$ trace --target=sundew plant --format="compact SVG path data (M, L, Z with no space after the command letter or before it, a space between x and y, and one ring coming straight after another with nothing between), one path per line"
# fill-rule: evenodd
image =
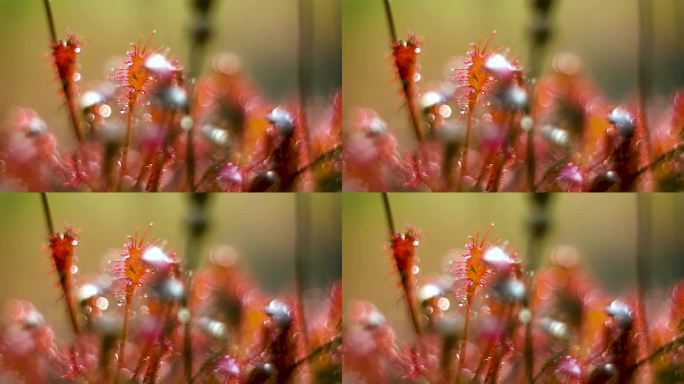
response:
M542 254L540 245L546 239L550 224L548 195L538 194L532 199L527 231L528 242L525 252L519 252L522 246L497 237L497 227L492 224L461 240L455 239L454 250L449 252L441 271L432 278L419 262L436 256L420 251L425 241L420 230L432 233L450 228L395 228L390 195L376 201L384 206L387 223L386 254L378 253L377 257L386 257L397 281L396 290L401 293L397 313L404 313L410 325L406 332L397 331L391 319L373 302L358 300L350 302L344 326L344 376L348 383L554 383L577 384L638 383L680 383L684 378L684 280L679 280L661 290L661 298L647 309L644 304L645 286L641 272L637 271L637 288L611 294L582 262L583 255L572 245L553 247L550 255ZM647 263L637 261L637 269L648 268ZM643 232L638 243L643 246Z
M649 110L654 95L649 94L652 82L654 3L649 1L625 1L623 7L638 10L638 21L629 26L638 33L638 41L628 42L636 47L637 93L616 102L605 97L583 69L581 57L566 52L553 56L551 70L544 72L542 64L555 30L554 19L564 16L553 12L559 0L533 0L519 2L518 6L530 9L527 57L498 44L496 31L473 35L470 47L454 48L453 56L459 56L443 79L427 79L420 72L421 57L429 48L429 36L421 36L417 30L403 36L398 31L397 24L411 26L410 17L395 21L391 0L382 0L389 32L387 72L393 71L403 106L395 113L407 116L405 124L389 127L384 118L369 106L352 110L345 130L344 167L344 190L363 191L668 191L683 189L682 157L684 150L681 91L660 95L664 101L655 112ZM399 142L397 133L404 130L412 132L413 143ZM434 2L413 12L434 12L438 8ZM454 15L454 23L468 14ZM490 8L497 7L497 2L487 2ZM483 1L472 8L485 7ZM587 12L593 11L588 1Z
M58 87L65 119L76 143L75 147L57 140L54 127L48 126L40 113L29 105L15 108L0 135L0 188L4 190L29 191L252 191L339 190L341 182L339 161L341 98L334 92L311 105L311 59L313 2L299 1L299 37L292 42L292 49L299 52L299 70L291 75L299 86L283 101L275 102L267 99L247 75L240 58L236 54L224 52L212 55L210 72L201 74L210 39L214 33L213 9L217 6L213 0L187 0L192 22L188 29L189 56L186 61L174 55L173 47L165 47L155 36L155 25L145 30L130 32L131 46L119 48L125 56L99 84L87 79L94 86L83 89L78 58L97 38L71 33L62 36L52 8L63 6L63 1L43 0L49 38L45 44ZM78 24L69 26L78 32Z
M47 231L44 244L35 244L37 250L44 249L46 271L49 263L52 267L51 277L35 283L43 290L53 292L58 305L63 307L70 329L65 338L59 337L52 326L60 320L43 316L40 308L18 296L4 305L4 311L0 327L0 382L15 383L286 383L335 383L341 381L341 285L335 281L313 296L307 291L305 269L301 267L309 236L298 233L309 229L307 216L311 212L304 198L297 200L296 270L294 287L275 294L268 293L259 280L251 276L240 260L236 249L228 245L212 246L206 266L202 262L201 245L210 226L208 204L212 196L198 193L189 196L189 209L185 226L187 233L184 249L174 249L178 241L157 238L154 230L169 223L151 223L135 230L120 244L103 244L103 247L116 247L100 272L84 277L78 273L79 258L90 257L79 253L79 246L89 241L88 228L59 227L54 224L48 195L32 196L44 212Z

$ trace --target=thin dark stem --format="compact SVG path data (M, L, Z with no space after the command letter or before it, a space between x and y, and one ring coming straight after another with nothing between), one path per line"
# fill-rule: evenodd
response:
M189 384L194 383L211 365L213 363L220 357L225 354L225 347L220 349L216 352L207 358L197 372L192 377L189 382Z
M306 171L314 168L320 164L330 160L334 158L340 154L342 150L341 144L337 144L331 149L321 154L308 164L301 167L294 172L291 177L295 179L301 175Z
M51 237L55 232L52 217L50 208L48 200L47 193L43 192L40 193L42 203L43 211L46 222L48 233Z
M53 15L50 2L52 1L50 0L44 0L44 5L46 12L47 17L51 36L52 43L55 44L57 41L57 37L55 24Z
M208 181L211 176L218 172L221 167L228 160L229 156L225 155L206 170L200 179L195 186L194 189L196 191L206 182Z
M66 279L66 271L59 271L59 279L61 288L63 292L67 307L67 313L69 317L70 323L74 332L77 336L80 335L80 328L78 321L71 291ZM41 200L49 238L55 235L55 233L52 216L48 200L47 193L41 191Z
M398 39L393 13L391 8L391 4L390 0L384 0L384 5L387 18L390 35L392 40L391 43L394 44Z
M410 281L410 275L406 272L397 267L404 294L406 300L411 321L415 332L419 338L422 334L421 328L418 319L417 311L412 293L412 284ZM390 236L390 242L397 233L392 212L387 192L382 193L383 204L387 221L388 229Z
M306 362L311 360L320 354L325 352L341 344L342 340L342 335L338 334L329 341L325 343L318 346L306 356L298 360L293 364L292 368L295 369L300 366Z
M644 141L642 147L643 152L645 157L651 162L651 143L647 112L647 101L650 90L651 82L650 74L652 63L651 59L653 54L652 49L652 7L651 0L638 0L638 28L639 34L637 58L638 62L637 66L638 76L639 100L639 119Z
M84 139L80 129L80 125L78 119L75 102L69 90L69 80L62 78L61 80L62 90L66 99L70 122L78 142L81 143ZM45 9L49 27L51 42L51 48L53 52L58 42L54 18L52 11L50 0L44 0L44 7Z
M313 56L313 36L314 32L313 27L313 0L299 0L298 13L298 70L299 106L299 114L300 118L299 127L302 136L304 153L303 158L306 163L310 162L311 150L311 144L307 114L307 101L311 91L311 87L310 74L312 70L311 59ZM310 173L305 169L305 174Z
M390 232L390 236L394 236L397 233L389 200L388 195L388 193L384 192L382 194L383 203L386 217L389 231Z
M402 90L406 101L409 114L410 122L413 128L417 141L421 144L423 143L424 139L415 105L415 101L411 94L410 83L410 79L401 78L402 86ZM385 11L388 23L388 27L390 31L391 43L392 48L399 41L398 37L390 0L384 0Z
M635 370L641 366L655 359L664 353L668 352L676 347L680 344L684 344L684 333L682 333L669 342L664 344L660 346L647 357L639 361L629 368L630 372Z
M684 152L684 142L680 143L670 150L664 153L659 156L649 164L641 168L634 173L632 177L636 178L640 176L651 169L655 168L656 166L665 161L669 160L674 157Z
M567 353L567 348L563 348L563 349L553 355L545 362L540 370L534 377L531 382L531 384L535 384L538 380L547 369L556 361L561 357Z
M539 190L543 184L553 173L558 171L569 159L569 156L565 156L560 159L551 165L544 173L540 179L535 186L534 190Z

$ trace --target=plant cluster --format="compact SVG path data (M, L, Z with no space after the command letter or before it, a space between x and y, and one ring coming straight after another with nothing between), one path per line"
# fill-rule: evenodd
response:
M306 98L278 105L267 100L244 74L238 57L229 53L218 54L212 59L212 72L202 77L197 76L202 63L200 54L211 32L208 17L213 1L197 0L192 2L195 16L191 36L191 56L187 68L171 56L168 49L153 46L152 35L143 43L132 44L120 66L108 79L92 89L81 92L78 56L83 48L80 36L72 34L61 40L56 34L49 0L44 0L51 32L51 56L77 145L75 149L64 148L37 112L29 108L16 108L0 138L0 188L7 190L51 191L58 190L99 191L245 191L339 190L341 181L339 165L341 101L339 95L330 96L328 106L307 117Z
M648 323L640 313L639 294L625 294L617 297L602 290L599 283L581 266L578 250L570 246L556 247L551 254L551 264L536 272L528 255L521 256L505 241L487 239L491 226L486 235L469 238L461 251L450 253L448 267L435 279L424 279L418 267L418 251L421 241L416 229L410 227L403 232L391 231L388 248L393 260L415 335L415 341L407 342L372 302L360 301L352 304L344 335L344 377L351 383L548 383L581 384L633 383L678 383L684 379L684 280L676 283L658 309L650 314Z
M210 254L210 265L195 271L188 260L184 262L163 241L151 239L147 231L130 236L108 268L89 281L78 281L76 252L80 241L77 231L68 227L55 233L48 213L49 251L74 336L66 341L57 338L49 320L31 302L16 300L10 303L0 327L0 381L38 383L70 382L81 383L299 383L304 382L329 383L340 382L341 285L335 284L316 309L304 315L299 294L272 295L265 293L240 265L236 251L230 246L215 247ZM203 226L196 218L190 222L191 231Z
M413 149L401 146L394 132L376 112L368 108L358 108L344 139L344 185L346 190L392 191L406 190L427 191L593 191L684 190L684 126L682 122L684 93L679 92L669 98L669 103L658 117L650 122L646 113L646 84L640 84L639 96L618 105L603 97L581 70L581 60L576 56L568 53L555 56L551 73L539 77L540 58L551 33L550 11L554 0L533 0L534 19L530 32L530 56L527 69L505 49L492 47L493 33L484 43L473 44L463 60L463 66L454 66L452 76L429 88L420 89L419 56L423 49L420 38L412 34L405 39L397 38L389 0L385 0L392 39L392 59L417 144ZM639 61L640 69L648 65Z

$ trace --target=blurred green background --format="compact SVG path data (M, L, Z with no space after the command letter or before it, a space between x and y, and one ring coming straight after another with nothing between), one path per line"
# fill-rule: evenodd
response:
M136 42L139 36L147 37L154 30L158 31L152 46L170 48L170 55L186 64L189 48L188 32L192 14L189 0L51 0L58 34L62 38L68 32L77 33L85 39L80 61L82 78L80 88L84 89L110 76L110 60L115 56L124 56L131 42ZM207 66L212 55L222 51L234 52L241 57L244 70L272 101L280 102L297 93L297 56L298 0L269 0L253 1L217 0L211 15L215 32L207 50ZM3 58L0 62L0 116L6 117L11 106L27 106L36 109L52 129L62 133L61 138L71 140L62 98L59 94L59 82L54 80L54 70L49 59L49 31L42 0L0 0L0 50ZM341 72L340 0L312 1L314 17L313 50L311 80L314 94L324 96L340 88Z
M463 193L447 194L394 193L389 195L397 230L409 224L422 232L422 240L417 252L421 272L419 284L427 282L445 269L445 257L450 251L461 251L469 236L487 228L490 223L496 223L489 237L509 241L509 249L518 251L524 260L527 244L527 222L530 206L529 195L516 193L482 194ZM637 230L647 222L637 222L637 194L553 194L549 205L550 231L545 241L542 264L548 264L551 248L561 245L571 245L580 251L579 261L609 293L616 294L633 292L636 272L635 266ZM400 333L409 331L410 325L390 254L386 251L388 232L381 196L376 193L344 193L343 198L342 228L344 304L348 311L350 302L360 299L369 300L380 308ZM650 280L654 288L670 288L674 281L684 279L684 194L647 194L651 208L652 241L648 254L651 266ZM662 304L665 293L656 289L649 304Z
M79 270L76 278L78 282L86 282L105 268L109 268L108 260L114 259L129 236L153 222L152 237L166 242L168 249L174 250L182 259L187 237L186 221L189 206L188 195L175 193L143 194L114 193L108 194L54 193L48 195L56 231L68 225L80 231L80 243L76 250ZM212 194L208 203L209 227L203 246L201 266L207 264L210 248L220 245L231 245L238 251L240 262L266 291L275 294L292 292L294 281L295 229L295 194ZM66 316L57 282L57 277L53 272L49 253L45 251L47 244L46 227L39 195L32 193L0 193L0 243L2 247L0 258L0 310L12 299L25 299L35 304L59 332L67 331ZM308 272L305 284L311 288L326 288L341 278L341 261L340 196L335 194L304 194L309 199L311 215L310 254L306 263Z
M425 38L419 61L423 78L419 86L424 89L451 74L448 65L452 59L464 56L472 42L477 42L481 35L488 36L493 30L497 31L493 46L510 48L509 56L525 65L528 53L528 29L531 13L529 0L392 0L398 35L404 38L409 31ZM636 93L637 75L637 0L558 0L552 16L555 33L552 37L544 69L548 70L553 55L560 52L571 52L577 54L583 62L583 70L607 96L616 102L627 100ZM343 40L343 92L345 103L345 118L348 122L355 107L375 108L404 142L413 142L403 101L389 56L390 37L382 0L344 0L342 32ZM653 94L667 95L684 84L684 41L681 37L684 32L684 0L651 0L654 9L653 82Z

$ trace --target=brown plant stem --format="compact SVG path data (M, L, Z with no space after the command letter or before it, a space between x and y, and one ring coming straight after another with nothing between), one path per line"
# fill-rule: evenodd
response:
M410 79L401 78L402 86L402 91L406 101L409 112L410 123L414 131L415 136L420 145L423 143L424 139L415 105L415 101L410 91ZM393 46L399 41L398 37L390 0L384 0L384 6L391 38L391 45Z
M389 231L390 238L397 233L391 208L389 200L388 193L384 192L381 195L382 197L385 214Z
M341 154L342 150L342 144L336 144L333 148L321 154L308 164L301 167L294 172L291 177L292 179L296 179L308 170L310 170L325 162L333 159Z
M564 355L568 353L568 352L567 348L563 348L558 352L551 356L543 365L540 370L533 378L531 382L531 384L533 384L537 382L542 375L542 374L546 372L547 369L551 367L554 362L555 362Z
M225 347L223 347L211 355L207 358L205 360L198 370L191 378L187 384L193 384L206 370L210 368L212 364L216 362L217 359L224 355L225 351Z
M649 355L646 357L638 361L633 365L629 369L629 371L633 371L655 359L661 355L673 349L679 345L684 343L684 333L681 333L672 340L671 341L660 346Z
M313 350L306 356L298 360L293 364L292 369L293 370L316 357L320 354L325 352L333 348L334 348L342 343L342 335L338 334L330 340L325 343L320 345Z
M636 178L648 171L654 168L661 163L681 154L684 153L684 142L678 144L673 148L659 156L650 163L642 167L635 172L631 177Z
M77 318L75 304L74 304L72 295L66 279L66 273L70 273L70 271L58 271L59 275L60 286L64 295L64 298L66 302L67 310L72 330L78 337L81 333ZM48 232L48 237L51 238L56 235L51 212L47 195L44 191L40 193L43 211Z
M418 321L417 310L412 295L410 295L411 289L408 275L405 272L398 269L402 286L407 304L409 314L414 331L419 338L422 334L422 332ZM392 211L388 195L385 191L381 195L383 200L383 204L387 221L388 228L390 235L390 240L397 234Z
M81 131L76 108L76 103L69 91L68 92L69 86L68 79L60 78L61 82L62 90L66 99L70 122L73 130L78 142L81 143L85 140ZM58 41L54 19L50 0L43 0L44 5L48 22L50 32L52 47L54 49L58 43Z
M570 159L570 157L566 155L561 158L555 162L550 166L549 166L535 186L535 191L540 189L541 187L548 179L554 172L558 172L563 165L567 163Z
M48 232L48 236L53 236L55 232L51 212L47 195L45 192L41 192L40 194L43 210L44 215Z
M193 190L196 191L204 184L209 180L211 176L215 175L220 169L229 159L229 155L224 155L217 161L212 164L203 174L199 181L195 185Z

